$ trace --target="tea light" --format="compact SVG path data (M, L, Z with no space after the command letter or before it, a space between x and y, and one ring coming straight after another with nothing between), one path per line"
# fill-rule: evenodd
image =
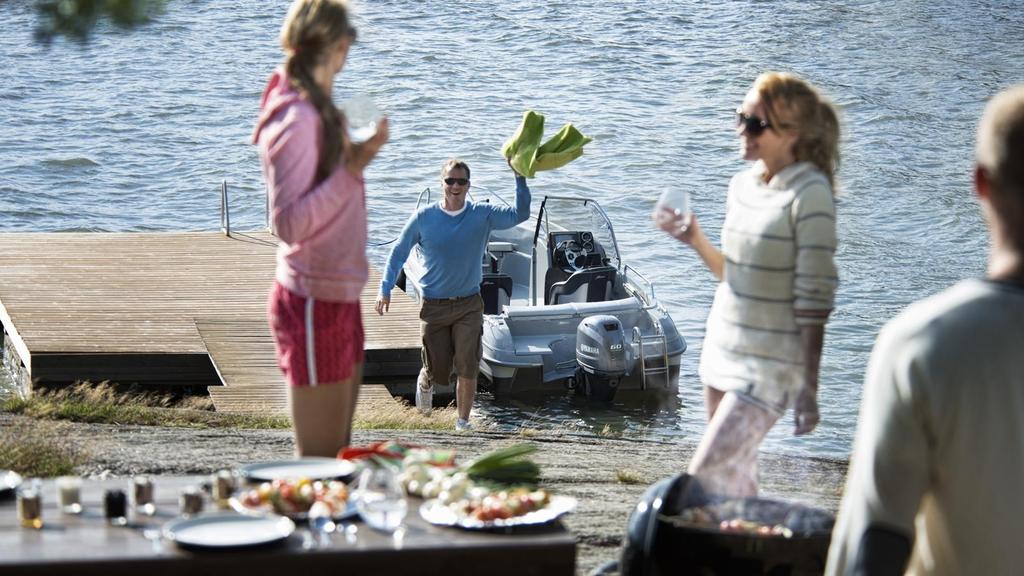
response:
M196 515L202 512L204 504L202 492L196 486L189 486L181 490L179 497L180 515L187 517Z
M135 508L137 512L151 517L156 512L154 501L154 489L152 481L146 476L138 476L133 479L133 499Z
M21 525L28 528L38 529L42 528L43 524L41 516L42 504L42 500L37 481L31 485L23 488L18 491L17 498L17 512Z
M127 524L127 498L125 492L119 489L107 489L104 494L104 508L105 516L108 522L113 525L123 526Z
M74 476L64 476L57 478L56 483L59 505L63 513L67 514L76 515L81 513L83 509L81 502L81 491L82 481L80 477Z

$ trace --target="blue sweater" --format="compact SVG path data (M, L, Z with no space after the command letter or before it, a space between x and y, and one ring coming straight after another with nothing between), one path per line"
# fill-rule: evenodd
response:
M478 293L482 277L482 264L487 241L492 230L510 228L528 219L531 200L530 192L524 177L516 176L516 207L497 206L487 203L466 202L464 210L455 217L445 213L437 202L422 208L412 215L403 229L397 243L390 252L380 290L381 296L388 297L413 246L419 245L424 258L425 273L420 282L423 295L428 298L446 298L467 296Z

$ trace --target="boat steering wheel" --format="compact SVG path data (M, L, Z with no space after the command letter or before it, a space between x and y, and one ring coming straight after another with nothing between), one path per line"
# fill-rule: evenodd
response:
M587 260L588 251L586 245L582 246L574 240L565 240L556 244L556 251L563 255L568 268L575 272L584 268Z

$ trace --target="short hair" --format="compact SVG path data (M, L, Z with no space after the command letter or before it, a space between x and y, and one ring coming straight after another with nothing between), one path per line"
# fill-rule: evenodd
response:
M460 168L465 171L467 180L469 180L471 174L469 166L462 160L455 158L451 158L444 163L442 167L441 176L442 178L454 168Z
M986 107L979 124L975 154L977 165L986 171L990 179L1004 192L1012 192L1024 196L1024 83L1002 91L992 98Z

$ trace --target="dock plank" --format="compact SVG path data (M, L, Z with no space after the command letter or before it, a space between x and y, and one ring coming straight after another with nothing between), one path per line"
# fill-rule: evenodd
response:
M234 233L230 238L218 232L139 233L0 233L0 317L8 347L15 350L29 379L46 383L85 380L212 386L226 383L216 372L226 369L225 378L257 388L281 382L266 323L266 299L274 276L276 239L267 232ZM419 359L418 308L409 297L394 298L388 315L379 318L372 307L381 276L373 269L360 299L366 337L368 374L416 374ZM226 359L210 360L214 354L231 355L229 370ZM245 392L222 390L226 396L241 397ZM212 331L204 340L197 323Z
M287 414L287 388L275 357L274 345L268 324L264 321L227 318L196 318L195 325L224 386L210 386L208 390L218 412L232 413ZM356 411L363 410L373 402L394 401L385 384L372 380L372 373L370 379L363 383ZM368 349L367 356L372 357L374 352Z

